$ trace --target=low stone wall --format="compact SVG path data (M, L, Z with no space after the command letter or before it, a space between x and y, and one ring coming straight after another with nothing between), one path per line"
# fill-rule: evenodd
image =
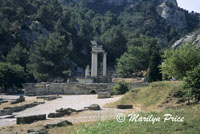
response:
M25 95L31 96L46 95L58 94L75 95L87 94L103 92L112 92L112 89L114 85L113 83L28 83L24 84L25 91Z
M45 103L43 102L33 102L33 103L21 105L22 106L9 107L5 107L1 110L0 111L0 116L11 115L12 115L13 112L19 112L24 110L28 108L31 108L38 105L43 104Z

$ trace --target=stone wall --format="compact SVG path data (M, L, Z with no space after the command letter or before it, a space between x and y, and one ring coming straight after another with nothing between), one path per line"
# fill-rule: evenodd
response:
M90 94L96 92L94 93L103 92L111 92L114 85L113 83L27 83L25 84L24 85L25 91L25 95L32 96L45 95L60 94L73 95Z

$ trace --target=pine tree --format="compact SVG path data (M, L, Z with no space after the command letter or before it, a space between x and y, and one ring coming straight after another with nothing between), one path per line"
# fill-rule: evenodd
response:
M149 66L148 78L148 82L150 82L162 80L162 76L161 72L159 68L159 66L161 63L161 58L160 54L158 50L154 50L151 56Z
M17 47L15 47L9 51L6 58L7 62L11 63L12 64L17 64L23 67L24 67L25 72L26 70L26 66L28 62L28 58L29 56L28 51L24 48L18 43L16 46Z
M27 75L24 71L23 67L22 67L19 65L13 65L9 63L0 62L0 87L6 91L7 89L11 88L13 90L18 88L22 88L23 87L22 84L26 82Z
M32 73L36 80L41 81L46 81L49 79L53 79L57 77L60 77L66 79L70 74L70 64L68 56L68 52L67 43L65 37L66 36L60 36L60 35L56 33L52 33L54 34L51 34L47 37L40 37L39 41L35 42L35 46L33 51L31 53L30 51L30 56L29 61L30 59L30 63L28 66L29 71Z

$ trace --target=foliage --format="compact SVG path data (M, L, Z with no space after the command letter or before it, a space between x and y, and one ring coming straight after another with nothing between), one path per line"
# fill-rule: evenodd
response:
M118 26L114 27L113 27L105 32L100 38L101 42L104 46L105 49L108 53L108 63L115 66L116 62L115 60L121 56L124 52L126 49L126 39L122 32L120 27Z
M18 88L22 88L22 84L26 82L27 75L24 71L23 67L22 67L19 65L13 65L9 63L6 63L0 62L0 87L4 89L5 90L10 89L8 88L12 88L12 90Z
M17 44L14 48L9 51L6 58L6 61L12 64L17 64L23 67L24 67L24 68L26 72L26 66L28 62L29 55L26 49L24 48L19 44Z
M166 76L164 77L167 77L167 79L171 78L172 76L177 79L182 80L186 75L187 71L190 71L194 69L200 62L200 53L199 49L196 48L190 44L187 44L175 50L171 49L172 50L167 50L165 51L163 56L164 60L164 64L161 66L162 74Z
M186 15L187 25L185 29L178 29L175 27L169 25L160 15L158 10L158 2L146 1L136 1L130 6L126 4L126 2L121 5L117 5L107 4L103 1L97 0L90 2L87 0L81 0L80 2L76 2L73 0L23 0L0 0L0 61L4 61L2 57L7 57L6 59L13 64L20 64L27 71L31 71L26 69L27 60L23 62L14 57L18 52L20 56L27 55L27 59L32 54L29 52L36 48L35 43L40 41L39 36L47 36L53 33L58 33L62 36L65 35L67 40L71 40L73 44L73 48L69 54L69 58L68 60L83 68L90 63L91 40L97 40L106 50L108 54L108 62L109 66L114 67L118 58L123 54L130 45L143 35L149 36L158 40L160 46L165 47L169 46L180 37L193 30L199 26L199 14L194 12L190 13L182 9L178 8L174 10L180 10L184 11ZM141 69L134 66L133 68L129 67L120 71L120 75L125 76ZM144 63L144 69L148 68L148 59L151 55L147 55L144 60L138 63ZM127 51L122 58L128 55L127 63L134 57ZM144 49L144 55L146 55L146 48L149 42L142 41ZM22 53L19 53L18 49L22 49ZM124 70L128 70L128 73L124 74ZM143 48L134 48L141 50ZM16 46L20 43L20 47ZM136 36L131 36L129 35L138 35Z
M126 52L117 60L116 71L118 75L118 76L125 77L131 77L133 73L138 72L144 70L145 70L148 68L150 55L151 55L152 51L156 45L156 40L148 37L146 36L140 36L142 37L132 39L128 41L128 45L127 52Z
M193 97L197 100L199 101L200 99L200 63L198 66L193 69L195 70L189 71L188 71L185 78L184 77L184 82L183 89L185 92L188 98L193 98Z
M48 79L52 79L57 77L61 77L65 79L70 75L70 63L68 57L68 51L66 43L65 36L61 36L55 32L47 37L40 37L39 41L35 42L35 46L32 52L30 52L30 62L28 66L29 71L32 73L36 80L41 81L47 81Z
M125 82L125 81L121 81L117 83L116 83L114 87L113 88L113 92L116 94L123 94L127 92L128 90L129 92L129 88L128 83Z
M148 78L148 82L158 81L162 80L162 75L159 67L161 64L161 56L159 50L155 50L155 52L154 50L151 56L149 65Z

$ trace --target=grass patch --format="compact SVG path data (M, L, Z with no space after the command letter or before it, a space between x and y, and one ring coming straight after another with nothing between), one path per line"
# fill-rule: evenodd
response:
M156 82L152 83L146 87L140 88L136 88L131 90L127 93L119 100L115 102L108 104L106 104L106 107L117 107L117 105L124 104L130 105L137 106L141 107L143 110L152 109L158 108L160 104L165 101L171 92L179 91L181 87L182 82L178 81L170 82L172 81L164 81L162 82Z
M129 121L129 116L128 118L126 114L126 120L120 124L116 119L110 120L97 122L80 124L65 128L65 133L70 134L189 134L187 133L195 134L199 134L200 130L200 104L194 105L183 105L180 107L168 108L157 110L156 109L160 108L160 104L162 104L167 100L175 98L171 94L175 92L180 91L182 84L182 82L177 81L173 82L167 81L162 82L156 82L152 83L146 87L133 89L127 93L119 100L113 103L107 104L107 107L115 107L120 104L130 104L134 107L138 106L144 108L141 110L146 112L135 113L135 115L139 114L139 117L147 117L152 116L156 118L160 118L160 121L155 122L154 124L150 121L138 121L138 118L132 122ZM180 117L180 118L184 117L184 122L175 122L171 120L164 122L165 114L171 114L175 118ZM170 105L172 103L166 103ZM135 111L135 109L132 110Z
M151 123L153 122L129 122L127 117L125 122L121 123L120 123L115 120L106 121L93 123L94 124L87 124L82 126L78 129L73 131L72 133L77 134L189 134L187 133L195 134L199 134L200 130L200 120L199 116L200 112L200 105L195 105L197 106L187 106L180 108L176 108L165 110L161 112L158 113L154 112L144 113L140 113L140 117L146 117L150 115L152 115L155 117L160 117L161 121L154 124ZM168 121L164 122L164 115L166 114L170 114L175 117L177 116L181 117L185 117L183 122L176 122Z

